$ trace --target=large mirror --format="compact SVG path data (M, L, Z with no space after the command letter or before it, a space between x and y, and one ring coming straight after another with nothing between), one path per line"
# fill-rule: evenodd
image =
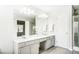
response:
M16 17L14 17L16 21L17 25L16 23L17 27L17 35L18 37L25 36L33 35L42 34L46 34L48 30L47 18L48 16L46 13L37 8L31 8L33 7L29 8L31 7L26 8L28 7L25 7L16 9L15 10L14 16Z
M25 20L27 19L24 20L20 19L22 20L17 20L17 36L24 36L31 35L35 35L36 31L35 26L36 28L36 23L35 25L36 21L35 23L35 18L30 19L32 20ZM28 17L28 19L29 19L29 18Z

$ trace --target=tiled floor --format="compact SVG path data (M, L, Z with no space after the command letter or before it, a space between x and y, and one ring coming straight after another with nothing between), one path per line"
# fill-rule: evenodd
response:
M67 49L59 47L53 47L49 49L40 53L41 54L79 54L79 52L73 51L73 52Z

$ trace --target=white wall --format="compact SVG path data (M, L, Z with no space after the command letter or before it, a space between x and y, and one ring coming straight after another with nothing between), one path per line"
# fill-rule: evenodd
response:
M13 8L12 8L9 6L0 6L0 47L1 53L13 53L13 40L16 39L15 29L14 25L13 14Z
M56 38L56 46L58 46L66 48L71 50L72 48L72 6L68 5L61 5L63 6L59 5L60 6L40 6L36 8L39 8L44 11L47 12L48 16L49 16L48 21L48 29L49 27L48 32L51 33L52 25L55 24L55 33L54 31ZM44 22L43 20L42 22Z

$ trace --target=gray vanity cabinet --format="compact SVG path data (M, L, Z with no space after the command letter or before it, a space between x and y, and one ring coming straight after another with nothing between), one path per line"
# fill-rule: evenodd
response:
M51 41L49 36L48 38L45 39L47 39L45 43L45 50L46 50L51 47Z
M31 46L31 54L39 54L39 43L36 43L29 46Z
M24 47L23 47L18 50L20 51L19 54L30 54L31 53L30 49L31 50L29 45Z
M55 40L54 36L51 36L46 38L47 39L45 45L45 50L55 45Z
M55 36L52 36L50 37L51 41L51 46L54 46L55 44Z
M14 53L19 54L39 54L39 53L40 48L44 48L44 50L46 50L51 47L54 46L55 42L54 40L55 40L52 34L51 36L47 36L46 38L46 36L39 38L29 41L21 41L23 42L19 41L21 42L15 41L15 46L14 44L15 49L14 47ZM29 40L30 40L30 39L29 38Z
M39 52L39 45L38 41L29 41L31 42L26 42L20 43L18 47L20 47L18 49L18 53L21 54L38 54Z

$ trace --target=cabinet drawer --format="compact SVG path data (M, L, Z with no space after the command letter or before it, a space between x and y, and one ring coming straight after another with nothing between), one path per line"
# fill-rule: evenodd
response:
M55 36L50 36L50 39L55 39Z
M30 45L34 43L33 39L32 41L28 41L27 40L26 45Z
M39 43L34 43L36 44L32 44L31 47L31 54L38 54L39 52Z
M21 42L23 43L19 43L18 46L20 48L26 46L26 42Z
M47 40L47 38L43 38L38 40L40 41L38 42L42 42L46 40Z
M30 54L31 53L30 48L30 46L26 46L22 48L19 48L19 54Z
M24 47L28 45L34 44L35 43L39 43L39 40L33 40L31 41L23 42L18 44L18 46L19 48Z
M39 43L40 41L40 39L36 39L38 40L34 40L34 43Z

